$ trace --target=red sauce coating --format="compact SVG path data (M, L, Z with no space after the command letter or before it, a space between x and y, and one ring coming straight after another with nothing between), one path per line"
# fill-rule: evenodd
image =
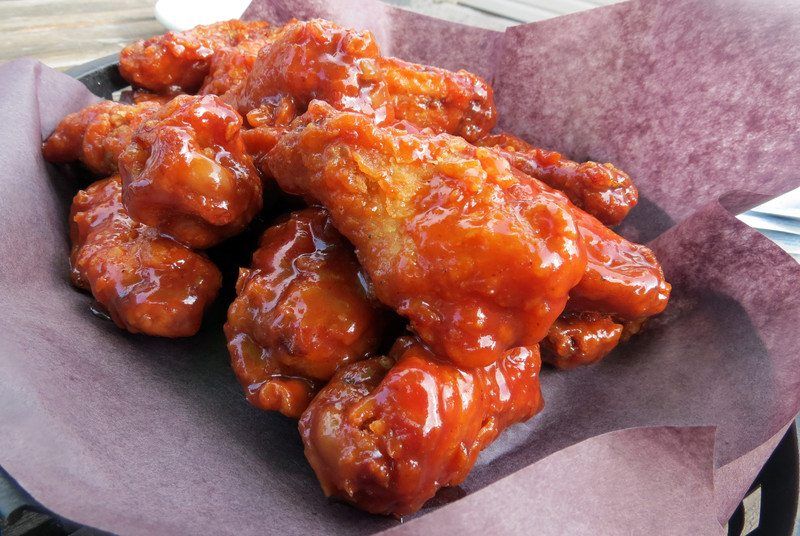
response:
M70 215L70 231L72 243L71 261L73 282L76 286L90 290L94 296L106 309L116 324L130 332L169 337L182 337L196 334L201 324L203 312L216 296L221 284L221 274L215 265L203 255L192 251L171 239L161 236L153 229L135 222L128 217L121 201L121 183L118 175L95 183L75 196Z
M355 245L358 257L374 285L378 298L411 321L411 327L436 353L463 367L484 366L498 360L509 348L538 344L563 309L570 289L581 279L585 269L585 255L578 231L563 196L517 172L491 149L477 148L457 137L420 135L393 128L380 128L364 115L337 111L322 103L316 103L268 155L269 167L279 184L286 192L301 194L326 206L337 229Z
M571 311L594 311L612 314L618 319L626 321L640 320L660 313L666 308L672 287L665 279L662 268L653 252L645 246L633 243L620 236L583 211L573 209L573 215L582 236L587 256L586 272L576 287L572 289L567 309Z
M381 78L385 81L395 119L406 121L421 128L428 128L437 133L450 133L472 141L480 138L492 130L497 120L492 88L485 80L464 70L453 72L435 67L416 64L389 57L382 57L379 62Z
M607 227L596 218L572 204L563 193L549 186L534 176L520 173L521 180L560 198L562 204L570 213L579 231L586 254L586 271L580 281L571 291L567 309L572 312L597 312L611 314L621 323L639 321L664 311L668 302L672 286L665 280L662 267L652 251L646 246L630 242ZM492 147L493 152L502 156L502 152Z
M623 326L612 319L610 315L591 312L565 313L551 326L547 336L541 343L542 357L544 361L562 369L568 369L597 362L604 357L619 344L623 331Z
M244 81L252 70L259 51L266 44L271 41L273 33L268 36L246 40L235 46L219 49L209 61L209 71L198 93L203 94L209 94L224 95Z
M496 119L492 89L483 79L465 71L452 72L381 56L379 48L370 32L346 29L324 20L306 21L295 21L284 26L271 42L261 50L250 75L234 93L239 110L244 114L261 107L274 108L288 100L299 113L303 113L312 99L324 100L336 109L359 112L372 116L381 125L404 120L423 128L460 135L471 140L487 134L494 126Z
M561 154L532 146L519 138L506 133L487 136L478 140L475 144L496 148L519 170L565 193L574 204L607 225L618 225L638 202L638 193L629 176L609 163L601 164L591 161L579 163L564 158Z
M439 359L414 338L400 338L388 357L368 359L344 367L315 398L299 422L307 458L314 469L326 495L343 499L371 513L403 515L415 512L442 487L456 485L465 479L480 452L510 425L529 419L543 408L539 382L540 359L537 348L517 348L507 353L497 362L484 368L461 369Z
M159 103L143 102L132 105L108 101L101 101L72 114L67 115L57 126L55 130L43 144L43 155L46 160L53 163L65 163L81 161L93 172L102 175L116 173L118 168L117 163L118 156L130 142L134 131L143 120L159 108Z
M245 150L241 135L242 119L235 110L213 95L201 96L180 95L143 122L135 133L131 143L118 159L123 183L123 199L130 216L193 248L207 248L241 231L262 207L262 182Z
M211 60L220 49L237 46L247 40L263 38L273 31L267 22L255 21L229 20L205 26L198 26L183 32L171 32L129 45L121 51L119 69L122 76L132 84L160 93L177 87L187 92L194 92L199 88L208 74Z
M366 277L359 266L351 245L334 229L325 211L317 207L291 214L288 221L269 228L263 235L259 249L254 253L251 269L241 269L237 285L237 297L230 307L225 328L233 368L251 403L261 409L278 411L290 417L299 417L319 388L327 382L339 367L364 358L376 350L384 323L384 313L366 286Z

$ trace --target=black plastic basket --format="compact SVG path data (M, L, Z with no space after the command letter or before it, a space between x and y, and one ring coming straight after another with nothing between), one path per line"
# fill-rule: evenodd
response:
M757 477L747 495L761 500L745 499L735 512L728 524L728 534L732 536L746 535L791 536L800 534L800 521L798 517L798 498L800 494L800 452L798 448L798 422L790 428ZM0 533L4 536L55 536L68 535L93 536L107 533L73 523L47 510L28 494L0 466L0 522ZM117 66L118 56L114 54L71 68L67 73L80 81L94 94L110 100L114 93L129 85L120 75Z

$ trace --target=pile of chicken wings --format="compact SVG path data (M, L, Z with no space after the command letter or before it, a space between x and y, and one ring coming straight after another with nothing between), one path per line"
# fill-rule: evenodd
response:
M618 235L612 230L636 204L638 193L629 176L609 163L577 162L494 129L497 119L492 89L481 77L384 57L371 33L341 27L325 20L293 21L279 27L264 22L234 20L163 35L130 45L121 52L119 70L132 86L126 102L102 101L65 117L42 147L46 160L58 164L81 162L88 174L101 178L75 195L70 216L72 282L89 291L120 328L153 336L180 337L195 335L222 285L221 271L204 252L246 230L257 216L271 219L249 266L241 268L224 329L233 368L251 404L298 419L306 454L326 493L374 513L399 516L416 511L442 487L463 482L481 451L509 425L529 419L543 408L539 379L541 360L563 369L597 362L666 307L671 289L653 252ZM280 191L301 198L308 208L282 215L266 201Z

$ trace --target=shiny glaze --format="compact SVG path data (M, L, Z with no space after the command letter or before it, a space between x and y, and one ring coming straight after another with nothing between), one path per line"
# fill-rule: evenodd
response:
M78 192L73 201L70 218L72 280L76 286L90 290L99 303L103 305L115 323L130 332L169 337L182 337L196 334L201 324L203 312L216 296L221 284L221 274L210 260L171 239L161 236L153 229L135 222L128 217L121 201L121 183L118 175L95 183L85 190Z
M286 106L287 99L298 114L303 113L312 99L324 100L336 109L360 112L371 116L380 124L390 124L400 121L407 121L423 128L460 135L470 140L489 133L496 121L492 89L483 79L465 71L452 72L381 56L378 45L370 32L342 28L327 21L313 20L292 22L283 27L273 41L262 49L251 73L243 84L233 92L240 112L246 114L261 107Z
M271 41L273 33L268 36L245 40L235 46L223 48L217 51L209 62L209 72L199 90L198 94L209 94L224 95L245 80L251 71L261 48Z
M643 319L661 313L667 306L672 286L665 280L662 268L655 255L648 247L626 240L585 212L575 209L573 215L584 242L587 256L586 272L576 287L572 289L567 309L571 311L594 311L612 314L620 320L630 321Z
M578 229L586 254L586 270L580 281L570 292L570 298L566 308L572 312L596 312L612 314L619 323L639 321L660 313L666 308L672 287L665 279L663 270L654 253L645 246L628 241L603 224L596 218L572 204L563 192L549 186L532 175L518 173L519 180L531 185L537 190L543 190L560 199L560 203L571 215ZM503 152L491 147L495 154L503 157Z
M173 87L177 87L187 92L195 92L209 73L210 63L216 52L224 48L236 46L247 40L263 38L273 31L269 24L263 21L251 21L231 20L204 26L198 26L183 32L171 32L129 45L121 51L119 67L121 75L133 85L161 93Z
M100 175L116 173L118 168L117 163L118 156L130 142L134 131L143 120L159 108L159 103L147 101L131 105L109 101L101 101L63 118L54 131L43 144L43 155L46 160L53 163L83 162L91 171Z
M336 228L355 245L358 256L375 287L378 298L411 321L411 328L438 354L463 367L483 366L498 360L510 347L536 345L565 306L569 290L579 281L585 270L585 255L577 229L561 195L538 187L490 149L476 148L460 138L443 134L435 136L414 134L400 129L378 127L365 115L334 111L328 104L316 102L288 134L284 135L268 156L269 168L284 191L305 195L328 208Z
M172 100L143 122L134 134L131 143L119 158L120 173L123 181L123 201L130 216L193 248L207 248L241 231L262 207L262 182L245 150L241 135L242 118L229 106L213 95L199 96L181 95Z
M251 269L241 269L237 285L237 297L229 308L225 329L232 366L251 403L261 409L278 411L290 417L299 417L319 388L327 382L339 367L365 357L376 350L384 322L384 312L365 286L366 277L359 266L351 245L334 229L325 211L317 207L291 214L288 221L269 228L263 235L259 249L254 253Z
M546 362L562 369L568 369L597 362L604 357L619 344L623 331L623 326L612 319L610 315L591 312L567 313L560 316L550 329L547 336L541 343L542 359Z
M609 163L601 164L591 161L579 163L564 158L561 154L532 146L519 138L506 133L482 137L475 143L481 146L495 147L519 170L565 193L574 204L607 225L618 225L638 202L638 193L629 176Z
M379 48L370 32L345 29L327 21L292 21L282 28L271 43L262 49L250 75L236 91L236 103L242 115L263 106L275 107L288 99L301 114L312 99L324 100L338 109L347 109L367 114L382 120L386 119L388 94L378 74L377 60L380 56Z
M307 458L314 469L326 495L343 499L371 513L403 515L415 512L442 487L456 485L465 479L480 452L510 425L529 419L543 408L539 382L540 359L537 348L517 348L507 353L497 362L484 368L461 369L440 360L416 339L406 337L398 340L388 357L368 359L344 367L317 396L303 415L299 425Z

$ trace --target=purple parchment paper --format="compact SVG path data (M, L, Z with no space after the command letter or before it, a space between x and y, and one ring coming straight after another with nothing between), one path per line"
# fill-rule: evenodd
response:
M775 245L734 218L730 211L799 186L800 11L786 3L691 0L627 3L497 33L444 22L368 1L257 0L244 16L278 21L319 16L375 31L385 53L451 68L469 68L493 80L503 128L578 158L609 159L632 173L643 198L622 229L631 238L651 241L675 290L669 307L646 331L596 366L564 373L547 370L541 375L547 408L533 420L511 428L481 456L470 477L403 525L325 500L303 456L294 421L248 407L229 367L221 329L226 304L224 296L197 337L176 342L130 335L89 313L91 298L69 287L66 218L70 199L80 183L43 163L39 144L62 116L83 106L93 97L75 81L26 59L0 67L1 243L0 304L0 464L46 506L75 521L122 533L300 534L434 533L450 527L468 535L499 527L508 533L537 532L647 533L714 534L726 520L800 407L800 267Z

